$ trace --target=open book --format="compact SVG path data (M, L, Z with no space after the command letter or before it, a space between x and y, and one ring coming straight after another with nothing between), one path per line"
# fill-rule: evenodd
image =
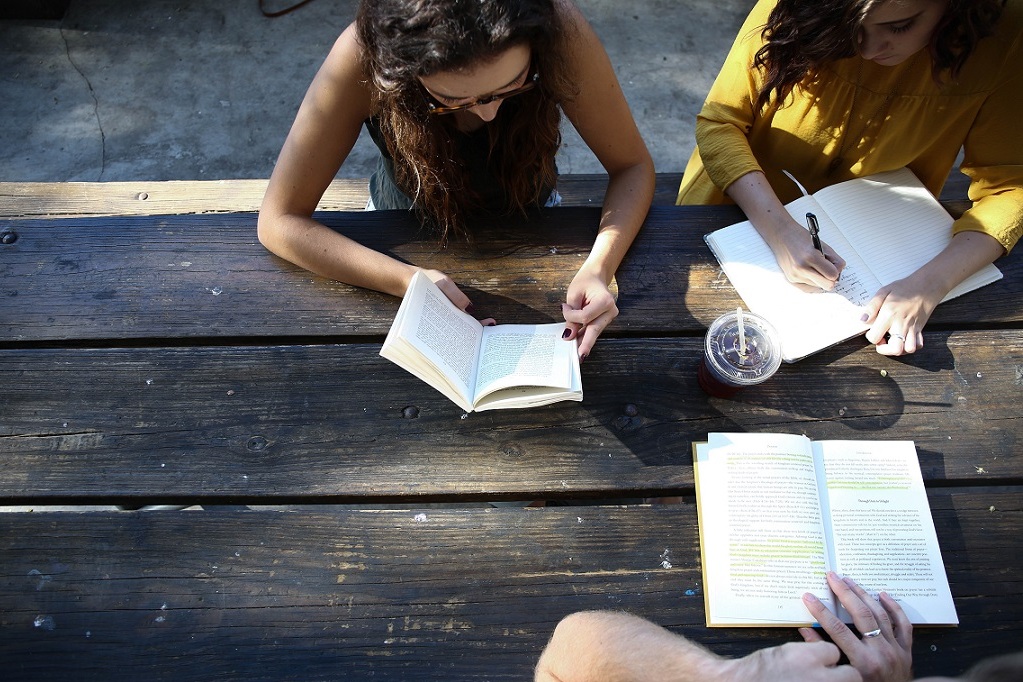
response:
M504 408L525 408L566 400L582 401L581 373L576 344L562 339L565 323L483 326L473 317L458 309L426 275L419 271L413 277L382 347L380 354L435 388L467 412Z
M914 444L910 441L811 441L804 436L783 434L711 433L707 442L693 445L707 626L786 626L810 624L813 620L800 599L805 592L813 593L845 622L852 620L830 591L825 578L829 570L856 580L871 595L883 590L896 599L914 624L955 625L958 619L942 561Z
M862 308L881 287L911 274L936 256L950 243L952 218L909 169L905 168L838 183L799 198L785 206L799 224L805 224L807 211L817 215L821 236L847 263L834 290L807 292L787 281L768 245L749 221L734 224L705 236L707 243L748 308L769 320L782 336L782 356L789 363L864 332L870 327L861 321ZM1002 278L999 269L989 264L962 282L942 300L947 300Z

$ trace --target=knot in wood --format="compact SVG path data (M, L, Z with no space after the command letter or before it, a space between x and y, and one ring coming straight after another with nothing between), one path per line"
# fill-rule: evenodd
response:
M245 447L250 451L260 451L264 449L268 446L269 442L264 436L254 436L249 438Z
M632 404L626 404L624 408L624 414L629 417L634 417L638 415L639 411L636 405Z
M14 244L18 239L18 235L15 231L11 230L4 230L0 235L0 242L5 245Z
M420 411L418 407L412 406L407 406L402 409L402 414L403 418L408 419L413 419L418 418Z

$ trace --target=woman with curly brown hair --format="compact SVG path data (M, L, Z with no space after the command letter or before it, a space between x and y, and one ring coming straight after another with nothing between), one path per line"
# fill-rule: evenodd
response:
M970 179L971 208L954 223L950 246L910 276L883 287L865 307L862 321L871 325L865 336L883 354L913 353L923 345L922 331L935 306L956 284L1010 250L1023 233L1023 127L1019 123L1023 102L1023 0L760 0L745 22L697 120L697 148L687 166L678 197L680 205L734 202L740 206L774 253L788 280L831 290L845 262L826 244L822 253L814 249L802 225L793 220L782 205L800 196L797 187L782 174L789 170L810 192L849 179L908 166L936 197L962 149L961 169Z
M619 313L608 285L645 218L654 193L653 163L635 125L603 46L577 8L568 0L362 0L355 21L340 36L311 85L274 169L260 212L258 227L260 241L275 254L326 277L401 297L417 268L359 244L313 220L312 212L365 125L382 154L370 184L372 205L380 209L413 209L442 239L465 238L468 218L521 212L557 203L555 155L561 142L560 125L562 111L610 175L598 233L590 254L570 284L563 307L567 339L577 339L580 357L586 357L600 333ZM470 301L446 275L435 270L424 270L460 309L470 308Z

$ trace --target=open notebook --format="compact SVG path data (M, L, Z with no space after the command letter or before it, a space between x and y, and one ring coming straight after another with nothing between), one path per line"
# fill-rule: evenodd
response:
M748 220L707 234L706 240L729 279L750 310L768 319L781 334L783 359L790 363L866 331L870 327L860 321L864 306L881 287L909 275L939 254L950 243L952 218L909 169L904 168L844 182L807 194L792 202L785 206L796 221L804 225L807 211L817 215L821 236L847 263L835 290L807 292L787 281L768 245ZM993 265L988 265L961 283L942 300L947 300L1000 279L1002 273Z

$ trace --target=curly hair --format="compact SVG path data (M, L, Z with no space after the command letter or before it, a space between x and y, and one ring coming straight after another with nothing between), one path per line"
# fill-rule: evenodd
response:
M867 14L873 9L887 0L780 0L771 12L761 34L765 43L756 54L752 64L765 72L764 84L755 104L755 111L762 111L772 99L781 103L795 86L807 79L811 82L818 77L823 65L856 55L857 38ZM932 35L929 47L935 81L941 83L944 73L954 79L981 39L992 34L1007 0L949 0L946 10Z
M386 146L393 160L397 185L411 197L422 221L438 228L442 242L453 236L468 237L464 217L484 207L481 197L473 191L468 171L458 160L455 117L429 115L419 77L473 67L494 59L513 46L524 45L530 47L532 68L539 76L537 87L504 103L488 127L491 166L508 199L510 211L526 212L529 207L543 203L542 190L556 186L555 154L561 144L559 103L574 95L565 61L566 27L553 0L361 0L356 19L357 32L364 51L364 67L374 89L374 107Z

